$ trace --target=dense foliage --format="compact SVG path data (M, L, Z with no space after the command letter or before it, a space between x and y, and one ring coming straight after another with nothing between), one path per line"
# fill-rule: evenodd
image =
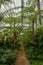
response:
M40 4L41 1L39 0L21 0L20 8L18 5L18 2L17 4L15 0L0 0L0 65L13 65L16 59L18 52L21 42L24 43L24 47L25 49L26 55L32 65L41 65L42 64L43 65L43 61L42 63L43 59L43 24L41 26L41 23L43 23L43 11L41 8L42 5L40 5L41 3ZM17 2L20 1L20 0L17 0ZM41 61L40 63L38 62ZM2 11L3 10L5 11ZM42 1L43 2L43 0Z
M31 63L34 63L36 61L36 65L37 65L38 60L40 62L40 61L43 61L43 25L40 26L35 30L35 41L34 41L34 44L31 42L32 40L29 43L28 42L27 43L24 43L25 51L26 51L26 55L28 59L30 59L30 61L33 61ZM43 63L41 62L43 64ZM29 37L28 38L29 38ZM34 60L34 61L33 60ZM39 65L40 65L40 64Z
M18 48L19 50L20 44L16 41L14 44L14 50L13 52L11 48L12 44L12 40L11 42L12 38L13 37L7 37L6 41L4 42L2 39L0 42L0 65L2 64L3 65L3 64L6 65L11 65L15 62L18 52ZM2 41L3 41L3 42L2 43Z

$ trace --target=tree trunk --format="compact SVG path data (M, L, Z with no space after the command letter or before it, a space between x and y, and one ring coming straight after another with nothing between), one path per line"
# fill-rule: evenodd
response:
M13 52L14 48L14 43L16 42L18 34L15 30L13 33L13 37L12 48L11 48Z
M1 8L1 2L0 4L0 10Z
M38 11L39 19L39 23L41 26L41 18L40 7L40 0L37 0L37 5Z
M12 49L11 47L12 51L14 51L14 43L16 42L18 34L15 29L15 22L14 25L14 30L13 35L12 46L11 45Z
M36 29L38 25L37 22L37 17L36 19Z
M13 37L12 41L11 50L14 51L14 46L15 40L14 31L13 33Z
M4 45L4 35L2 38L2 48Z
M32 21L32 42L34 46L35 37L34 32L34 18Z

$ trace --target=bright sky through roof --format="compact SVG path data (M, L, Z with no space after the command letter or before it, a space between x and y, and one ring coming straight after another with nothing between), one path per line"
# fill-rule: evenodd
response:
M3 12L3 11L6 11L6 9L9 9L9 6L10 8L14 8L15 7L21 6L21 0L12 0L12 3L6 6L4 5L4 8L2 4L1 10L0 11ZM43 9L43 6L41 5L41 9ZM43 4L43 2L41 2L42 0L39 1ZM24 1L27 1L27 0L24 0ZM7 8L5 9L5 8Z

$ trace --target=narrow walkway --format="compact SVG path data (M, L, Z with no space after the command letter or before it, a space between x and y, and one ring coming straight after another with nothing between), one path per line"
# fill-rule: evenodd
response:
M24 49L23 44L21 44L18 54L15 64L16 65L30 65L28 60L27 59L25 55L25 53Z

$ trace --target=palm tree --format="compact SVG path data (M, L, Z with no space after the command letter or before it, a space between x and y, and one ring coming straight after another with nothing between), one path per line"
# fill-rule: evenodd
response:
M15 24L19 23L20 19L18 20L19 19L12 16L10 16L6 18L5 17L4 22L9 23L12 28L12 22L13 24L13 36L11 48L13 52L14 49L14 45L16 38L17 40L18 32L17 34ZM16 20L17 20L17 21L16 22Z

